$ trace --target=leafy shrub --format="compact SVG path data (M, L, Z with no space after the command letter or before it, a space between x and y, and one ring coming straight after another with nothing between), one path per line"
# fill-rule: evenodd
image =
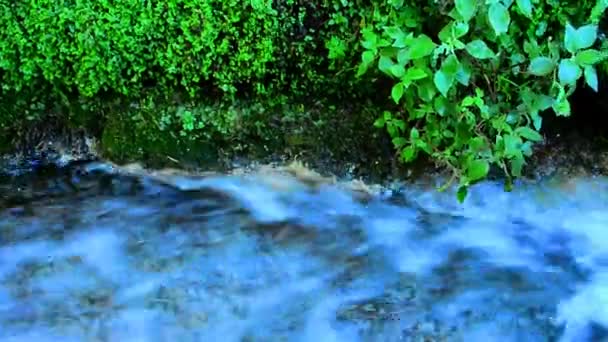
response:
M460 201L466 196L468 186L486 177L492 164L503 170L510 186L513 177L520 176L527 159L533 152L534 143L541 141L542 111L553 110L557 115L569 116L571 111L568 99L578 85L584 84L598 91L597 65L606 59L608 51L598 33L598 24L608 4L605 0L592 1L556 0L551 1L529 0L462 0L434 2L391 0L368 18L362 32L362 51L359 76L375 69L394 79L391 95L399 110L384 112L374 125L387 129L403 161L411 162L422 152L451 169L454 175L447 185L458 179Z
M26 127L51 112L64 111L66 121L78 126L103 126L106 120L112 128L106 137L121 137L120 127L136 128L138 140L153 146L162 134L163 147L171 145L167 137L189 141L189 146L204 140L226 140L229 145L241 146L238 140L276 134L271 128L275 122L288 123L290 118L276 118L277 108L293 103L363 103L382 112L375 125L386 129L403 162L413 162L424 154L454 171L451 182L459 180L459 198L464 199L468 186L486 177L492 166L504 171L509 183L520 174L537 141L541 141L542 113L552 109L557 115L570 116L569 97L578 84L598 89L598 64L605 60L608 47L597 28L608 4L608 0L440 0L430 1L296 0L177 0L145 1L23 0L0 3L0 104L0 129ZM256 103L250 110L233 110L231 105L247 98ZM205 108L201 103L215 104Z

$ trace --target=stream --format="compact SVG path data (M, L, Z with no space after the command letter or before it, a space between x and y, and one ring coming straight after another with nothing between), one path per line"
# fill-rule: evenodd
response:
M502 183L489 181L473 186L465 203L459 205L453 192L440 193L425 184L395 186L371 197L360 197L333 184L310 186L291 176L262 174L154 177L119 173L107 163L78 163L56 169L0 178L0 341L181 341L328 341L554 341L565 342L608 341L608 213L608 179L597 177L522 182L510 193L504 192Z

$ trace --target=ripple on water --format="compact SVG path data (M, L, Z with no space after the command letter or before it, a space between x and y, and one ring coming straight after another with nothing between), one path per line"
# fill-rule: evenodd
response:
M71 178L79 192L58 193L57 183L68 179L57 174L48 197L37 182L37 197L15 203L28 207L28 215L15 215L15 207L3 208L0 229L0 341L19 341L325 341L592 341L608 329L608 275L604 270L608 257L608 242L603 231L608 222L608 191L608 181L599 178L583 179L524 184L505 194L501 184L486 182L474 188L464 205L457 204L453 193L439 193L408 185L390 198L362 202L338 186L327 184L311 188L293 178L265 174L260 176L164 177L160 183L155 177L118 175L116 170L99 164L78 168L78 177Z

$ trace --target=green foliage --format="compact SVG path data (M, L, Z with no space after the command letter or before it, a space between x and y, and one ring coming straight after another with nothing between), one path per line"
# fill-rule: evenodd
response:
M540 133L544 113L550 110L563 117L571 114L569 98L578 85L599 90L599 73L607 71L608 42L600 36L598 25L608 5L608 0L455 0L451 1L273 0L118 0L26 0L0 3L0 132L26 126L45 119L47 114L61 112L68 124L102 130L107 150L121 157L143 158L149 154L175 154L175 146L184 151L227 147L240 151L256 142L278 141L276 126L281 126L293 145L305 144L301 127L292 127L294 122L305 122L308 129L346 121L343 111L329 110L336 117L310 119L300 110L282 114L281 109L300 102L312 107L322 104L373 108L382 113L373 126L385 129L403 162L414 162L423 154L454 171L451 182L459 181L458 197L463 200L470 185L485 178L493 168L504 171L509 184L520 175L535 144L543 139ZM249 110L243 110L240 102L249 104Z
M358 76L375 69L393 80L391 98L399 106L393 112L386 111L375 122L376 127L386 127L403 161L410 162L423 153L452 170L454 176L443 188L455 181L459 181L458 199L464 200L469 186L487 177L492 167L502 170L507 177L507 188L511 187L513 178L521 176L527 157L531 156L534 144L544 139L540 133L543 112L550 110L563 117L571 114L569 97L581 82L598 91L597 66L608 58L608 49L598 37L598 23L608 5L606 0L589 1L557 0L543 2L538 0L456 0L452 2L396 2L377 6L377 14L368 19L362 31L362 51Z
M179 103L193 100L205 102L216 101L230 102L250 97L267 106L279 106L290 100L353 97L372 88L358 87L359 81L353 77L353 66L358 57L354 32L359 16L354 3L335 1L310 2L289 0L280 1L264 0L174 0L152 1L130 0L120 1L102 0L93 2L80 0L25 0L0 3L0 101L16 118L0 118L0 129L21 126L25 118L40 119L57 105L70 114L68 120L82 122L107 120L98 114L107 111L93 106L99 100L127 106L149 96ZM190 114L181 111L170 119L183 119L182 132L188 134L203 124L199 119L195 125ZM204 126L222 133L235 118L225 117L216 123L207 122ZM12 100L15 94L19 95L19 105ZM26 109L35 102L37 110Z

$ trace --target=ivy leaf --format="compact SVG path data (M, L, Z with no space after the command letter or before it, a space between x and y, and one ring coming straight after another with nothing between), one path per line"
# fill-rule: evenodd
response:
M594 65L605 59L605 55L599 51L594 49L587 49L577 53L575 59L576 63L581 66L587 66Z
M518 8L526 17L531 18L532 16L532 9L533 11L531 0L516 0L516 3Z
M489 171L489 163L485 160L478 159L472 161L468 163L467 168L467 178L473 182L482 179L486 177Z
M413 41L411 46L408 52L409 59L417 59L431 55L433 51L437 45L431 40L431 38L424 34L422 34Z
M404 91L404 85L401 81L393 86L391 92L391 96L395 103L398 104L403 95Z
M465 48L468 53L472 56L477 59L486 59L495 57L495 53L490 49L484 41L477 39L468 43Z
M467 22L472 19L475 14L477 5L477 0L455 0L455 5L457 12L462 16L463 20Z
M555 68L555 64L551 58L545 57L537 57L532 60L528 68L528 72L536 76L544 76L549 74Z
M442 70L439 70L435 72L433 80L435 85L441 94L445 97L447 97L448 92L452 86L454 82L454 76L447 73Z
M596 69L592 66L586 66L584 69L584 77L587 84L590 87L596 92L598 91L598 78Z
M503 4L499 2L494 2L490 7L488 11L489 21L497 36L499 36L507 32L511 21L509 12L507 8Z
M531 141L538 142L542 141L543 139L542 135L535 130L529 127L525 126L521 127L519 127L514 131L522 137L526 139Z
M575 84L580 77L582 72L579 66L573 61L569 59L564 59L559 63L558 76L559 80L562 85L568 84L571 85Z

